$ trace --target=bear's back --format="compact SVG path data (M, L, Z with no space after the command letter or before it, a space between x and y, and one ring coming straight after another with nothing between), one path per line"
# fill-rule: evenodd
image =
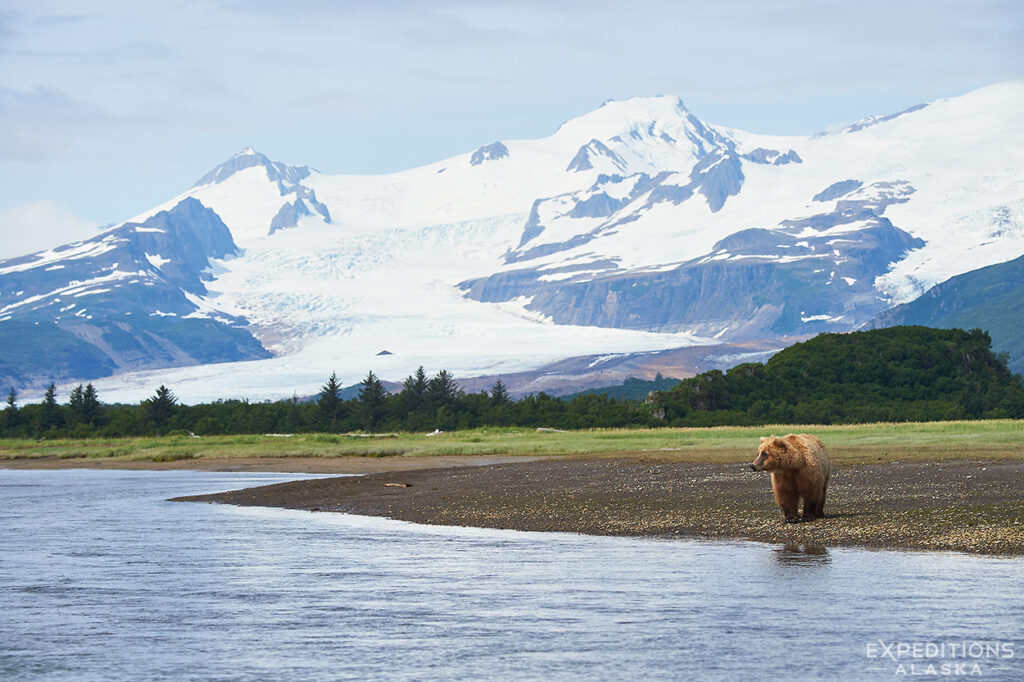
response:
M784 437L788 445L792 446L804 456L806 466L818 468L826 481L829 477L831 466L830 458L823 442L813 434L790 434Z

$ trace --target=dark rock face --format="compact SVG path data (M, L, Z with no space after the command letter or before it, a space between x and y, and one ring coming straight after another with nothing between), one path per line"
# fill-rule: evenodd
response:
M813 201L820 202L830 201L836 199L852 192L860 188L863 184L860 180L848 179L831 184L813 197Z
M269 232L272 234L282 229L292 228L297 226L297 222L301 216L313 215L302 198L297 198L294 202L285 204L272 219Z
M802 159L798 155L795 150L790 149L784 154L777 150L762 148L758 148L746 154L742 155L744 159L760 164L781 165L786 165L792 163L802 163Z
M89 240L44 252L0 262L0 338L17 330L20 348L39 348L36 361L26 357L17 367L18 382L78 379L84 380L108 375L119 369L149 368L270 357L262 346L245 328L246 320L225 315L210 318L197 314L196 298L205 296L211 259L223 259L238 252L230 233L216 213L189 197L169 211L160 212L142 223L127 223Z
M683 203L698 193L704 196L711 210L715 212L721 210L728 198L739 193L744 181L741 158L731 150L713 152L706 155L694 166L689 175L689 182L684 185L673 184L667 181L670 174L660 174L653 179L654 185L647 200L647 208L659 203L670 202L676 205Z
M546 314L556 323L667 331L692 330L732 341L852 329L870 319L887 305L885 299L874 287L874 280L923 242L898 228L882 215L888 205L905 201L914 188L903 182L879 183L838 203L832 212L782 222L775 229L755 228L739 231L718 242L710 253L669 270L624 272L608 259L554 269L523 267L459 284L469 298L487 302L507 301L521 296L532 299L527 308ZM506 258L506 263L522 263L562 248L571 248L594 239L603 226L593 233L579 235L564 243L543 245L517 252L517 259ZM718 198L730 188L727 175L720 185L708 182L709 193ZM729 168L727 154L706 166L705 172L722 164ZM829 230L838 226L844 227L838 234ZM657 185L652 196L666 185Z
M503 143L497 141L491 144L481 147L472 154L470 161L470 166L477 166L486 161L490 161L500 159L509 156L509 150Z
M330 213L326 205L318 201L314 190L299 183L291 183L285 180L277 180L279 192L282 196L295 195L294 201L284 204L272 220L268 234L272 234L281 229L297 227L298 218L316 213L322 216L326 223L331 223Z
M302 185L295 185L289 188L285 187L283 183L279 183L282 195L295 194L295 200L282 206L271 222L269 233L272 234L278 230L296 227L300 217L312 215L316 213L322 216L326 224L331 222L330 212L326 206L317 200L314 190Z
M619 170L623 170L626 165L622 158L603 143L597 139L593 139L589 142L580 148L577 153L567 166L566 171L572 171L579 172L593 169L593 158L602 156L608 158Z
M604 192L598 192L587 199L578 202L570 212L569 216L575 218L598 217L607 217L611 215L624 205L625 201L613 199Z
M616 213L650 190L654 181L646 174L641 173L628 176L600 174L595 183L588 190L535 201L523 229L519 245L513 250L505 254L504 261L508 263L527 261L550 254L574 248L593 240L601 234L621 224L635 220L635 216L627 216L617 219L613 218ZM610 222L593 230L575 235L566 241L527 246L545 231L540 215L540 208L550 202L557 202L569 197L573 202L573 207L562 215L573 219L586 218L611 218ZM632 188L623 199L614 199L608 193L612 187L625 182L632 182Z
M886 221L875 228L862 231L840 259L831 256L832 247L823 240L804 247L794 247L798 239L765 230L749 230L716 245L716 251L727 247L733 259L720 261L700 259L663 272L613 274L584 280L542 281L543 272L533 269L509 271L460 284L470 297L482 301L503 301L522 296L533 298L528 308L549 315L555 323L666 331L695 330L708 335L726 331L724 338L735 340L853 328L884 308L884 302L874 289L871 282L910 249L922 244ZM763 244L773 244L773 248L804 257L791 261L758 257ZM736 253L741 245L753 255L747 259Z
M738 156L734 153L723 153L719 152L707 156L696 165L690 173L691 187L705 196L712 211L716 212L723 207L727 198L739 193L744 179L741 163Z

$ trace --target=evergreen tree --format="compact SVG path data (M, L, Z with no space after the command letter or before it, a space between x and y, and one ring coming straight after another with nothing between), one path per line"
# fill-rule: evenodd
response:
M85 423L95 426L99 420L101 410L98 395L93 385L89 382L83 392L82 399L81 420Z
M370 431L383 420L387 392L383 385L371 370L362 383L358 398L365 428Z
M413 375L406 378L396 401L396 408L397 416L402 420L404 427L410 430L418 430L427 427L426 406L426 396L428 381L424 368L420 366Z
M453 375L446 370L441 370L436 376L429 381L426 392L427 403L433 408L450 407L461 397L461 393L454 379Z
M413 375L406 377L398 397L399 410L401 417L405 418L411 415L420 413L424 410L428 383L424 369L421 365Z
M291 432L298 429L300 422L300 417L299 398L294 392L292 397L285 401L286 405L286 419L285 421L286 431Z
M407 396L417 403L421 403L427 391L428 383L423 366L420 366L413 375L406 378L403 384L402 394Z
M336 418L339 407L341 403L341 386L336 376L336 372L332 372L326 383L322 386L319 394L318 403L322 419L325 425L331 422Z
M5 428L10 429L14 428L17 424L19 415L16 403L17 399L17 394L15 389L11 386L8 396L4 413L3 424Z
M76 424L82 421L83 391L83 385L79 384L70 392L68 405L69 411L69 420L71 424Z
M504 405L510 402L510 398L506 388L499 377L491 388L491 402L492 406L496 407Z
M170 420L174 415L178 401L170 389L163 385L160 385L153 396L143 401L142 406L147 417L156 427L161 428L167 425Z
M52 382L46 390L42 404L39 419L39 432L45 432L52 428L56 428L62 425L62 420L59 406L56 399L56 391L55 384Z

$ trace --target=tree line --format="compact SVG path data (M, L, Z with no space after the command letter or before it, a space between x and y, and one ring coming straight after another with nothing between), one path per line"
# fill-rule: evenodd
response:
M161 385L151 397L135 405L101 403L92 384L75 387L65 403L59 401L54 384L47 389L42 402L18 406L16 390L10 389L6 407L0 415L0 437L45 438L75 438L165 435L173 432L200 435L326 432L450 431L486 426L515 426L575 429L606 427L655 426L660 422L642 402L607 398L603 395L584 395L565 401L542 392L513 400L499 378L487 392L467 393L460 389L453 374L445 369L430 378L421 366L396 393L389 393L372 370L359 385L358 396L346 400L342 398L343 385L333 372L312 400L289 399L276 401L221 400L193 405L182 404L168 387Z
M314 398L258 402L226 400L190 405L181 404L168 387L161 385L152 396L134 405L101 403L93 385L78 385L62 403L51 383L42 402L19 406L15 389L10 389L5 409L0 414L0 437L38 438L148 436L190 432L196 435L324 432L450 431L486 426L547 427L565 429L625 427L859 423L885 421L922 421L1024 417L1024 380L1008 371L1005 358L992 354L990 336L982 330L943 330L920 327L898 327L848 334L823 334L779 352L765 363L745 363L727 371L713 370L679 382L670 390L652 391L643 399L618 399L605 394L580 394L562 400L542 392L513 399L500 378L488 390L469 394L460 389L453 374L443 369L429 379L423 367L405 379L400 390L390 394L372 371L361 381L357 396L344 400L342 382L332 372Z

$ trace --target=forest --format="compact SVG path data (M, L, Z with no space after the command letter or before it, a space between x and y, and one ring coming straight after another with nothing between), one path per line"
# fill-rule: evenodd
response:
M791 424L828 424L1006 418L1024 418L1024 380L1007 370L1007 358L993 354L989 335L981 330L946 330L923 327L896 327L843 334L822 334L779 352L765 363L745 363L726 371L714 370L680 381L668 390L652 390L641 398L615 398L612 391L578 394L564 400L541 392L513 399L499 378L487 392L464 393L451 373L442 369L430 378L421 366L395 393L388 393L372 370L361 380L356 397L344 400L341 380L332 372L313 398L258 402L228 399L193 405L181 404L170 387L160 385L150 397L137 404L104 404L92 384L78 385L63 402L51 383L42 402L19 405L17 391L12 387L0 416L0 437L37 438L77 438L190 434L199 435L325 432L420 432L461 430L483 426L510 426L573 429L632 427ZM645 382L633 378L625 383L634 396ZM661 388L665 382L660 378L649 385Z

